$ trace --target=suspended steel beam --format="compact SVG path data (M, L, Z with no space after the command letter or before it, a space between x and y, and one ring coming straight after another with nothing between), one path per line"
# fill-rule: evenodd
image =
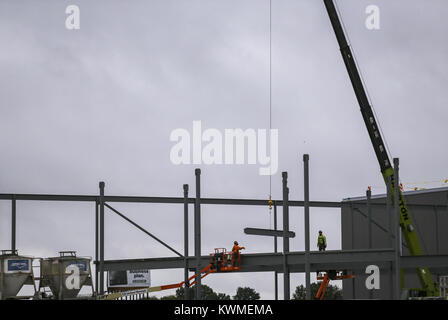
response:
M244 229L244 233L247 234L252 235L265 236L284 237L293 238L295 237L295 233L291 231L287 231L285 232L282 230L263 229L259 228L249 228L249 227Z

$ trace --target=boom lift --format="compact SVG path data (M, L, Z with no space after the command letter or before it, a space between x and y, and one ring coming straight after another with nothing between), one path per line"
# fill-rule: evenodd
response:
M318 300L323 300L327 289L330 282L330 280L340 280L354 278L354 275L350 272L346 270L341 271L331 270L332 271L327 271L324 273L319 273L317 277L317 280L322 280L321 285L316 295L315 299Z
M394 184L399 182L394 182L394 171L391 164L372 109L367 96L349 45L347 41L336 9L333 0L323 0L338 42L342 56L344 62L354 90L368 133L378 160L383 177L387 185L389 179L392 197L394 197ZM413 223L401 191L399 190L399 198L400 226L409 251L412 256L424 255ZM437 295L437 291L428 268L424 267L422 268L417 268L417 273L425 295L428 296L433 296Z
M212 272L219 272L240 271L241 269L241 256L239 253L235 261L233 252L229 252L224 248L215 248L214 254L210 254L210 264Z
M233 253L228 251L224 248L215 248L214 253L210 253L210 257L209 264L201 270L201 279L212 273L221 272L241 271L241 256L239 253L235 261ZM99 298L106 300L113 300L124 297L133 295L144 294L151 292L161 291L165 290L181 288L185 285L185 281L172 284L150 287L134 290L123 291L111 293ZM192 287L197 282L196 275L192 275L188 280L188 287ZM194 278L195 280L191 282Z

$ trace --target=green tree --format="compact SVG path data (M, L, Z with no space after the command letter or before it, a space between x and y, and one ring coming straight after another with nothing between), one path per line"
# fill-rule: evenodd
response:
M217 293L213 291L213 289L206 285L201 285L201 299L204 300L230 300L230 296L223 293ZM179 300L184 300L185 288L183 287L176 290L176 298ZM189 287L188 290L190 299L195 299L196 297L196 291L195 287Z
M341 300L343 296L342 294L342 290L338 287L334 285L328 285L328 286L325 293L324 300ZM293 300L305 300L306 298L306 287L302 285L298 286L297 286L295 291L293 294ZM311 292L311 298L314 299L320 287L321 283L322 282L315 282L310 284Z
M217 300L230 300L230 296L224 293L218 293L217 296Z
M233 299L236 300L258 300L261 298L260 297L259 293L254 290L253 288L247 287L238 287L237 290L236 295L233 296Z

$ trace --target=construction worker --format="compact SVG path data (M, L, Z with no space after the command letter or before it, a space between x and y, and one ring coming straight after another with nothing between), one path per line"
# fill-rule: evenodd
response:
M327 245L326 241L326 237L323 235L322 231L319 231L318 242L317 240L317 245L319 249L319 251L325 251Z
M236 241L234 241L234 245L232 249L232 256L233 266L236 267L240 265L238 265L240 254L239 250L245 249L245 247L242 247L238 246L238 242Z

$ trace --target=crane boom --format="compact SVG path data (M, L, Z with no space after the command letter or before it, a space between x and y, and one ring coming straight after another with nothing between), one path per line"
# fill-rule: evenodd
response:
M323 0L339 45L341 53L357 99L359 104L361 113L382 172L383 177L387 185L389 180L392 197L394 197L394 171L391 164L372 109L370 104L359 73L350 47L348 43L336 9L333 0ZM403 235L411 255L415 256L419 255L423 255L423 253L417 234L403 196L401 190L398 191L399 202L400 224ZM436 289L431 275L428 268L425 267L416 269L421 284L427 295L431 296L436 294Z

